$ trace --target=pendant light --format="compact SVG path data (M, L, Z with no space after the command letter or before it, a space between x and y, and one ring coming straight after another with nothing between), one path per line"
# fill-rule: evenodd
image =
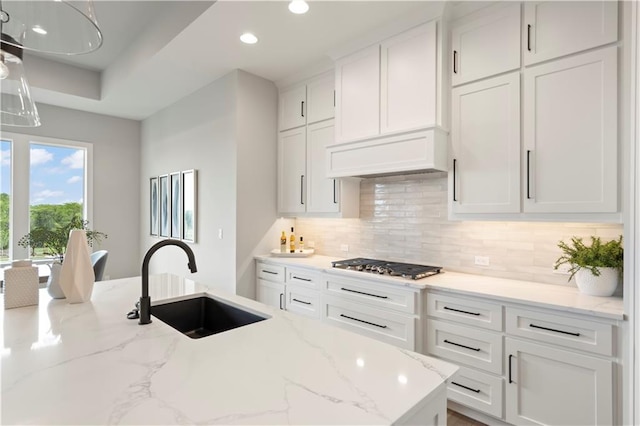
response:
M3 33L1 34L0 51L0 124L5 125L25 127L35 127L40 126L40 119L34 102L31 96L29 86L26 79L22 62L22 58L23 50L7 42L11 37Z
M21 49L37 52L67 55L74 55L88 53L97 49L102 45L103 39L95 14L92 0L40 0L36 1L28 0L26 1L0 1L0 18L2 22L2 33L9 35L11 40L5 42Z

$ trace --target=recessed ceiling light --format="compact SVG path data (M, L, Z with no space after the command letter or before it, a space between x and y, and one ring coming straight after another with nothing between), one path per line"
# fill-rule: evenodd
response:
M32 27L32 31L36 32L37 33L42 35L46 35L47 33L47 31L45 29L38 25L36 25Z
M291 12L295 14L302 14L306 13L309 9L309 6L306 1L302 0L293 0L289 3L288 7Z
M254 34L250 33L245 33L240 36L240 40L244 43L249 44L253 44L257 43L258 39Z

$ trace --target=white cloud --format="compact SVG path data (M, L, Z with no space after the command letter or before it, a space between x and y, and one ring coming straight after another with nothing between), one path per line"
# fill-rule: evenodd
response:
M82 181L82 177L80 176L73 176L67 180L67 183L70 184L77 183Z
M53 160L53 154L45 149L41 148L32 148L30 151L30 163L32 166L44 164L52 160Z
M64 195L64 191L54 191L46 189L45 190L38 192L34 194L34 198L40 200L48 198L57 197Z
M9 166L11 163L11 157L10 150L2 150L4 151L0 151L0 164L3 166Z
M84 150L77 150L69 156L62 159L61 163L68 166L69 168L76 169L84 169Z

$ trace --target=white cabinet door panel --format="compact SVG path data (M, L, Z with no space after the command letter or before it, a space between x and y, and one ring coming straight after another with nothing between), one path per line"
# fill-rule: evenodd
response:
M503 417L503 378L478 371L470 368L460 367L459 371L449 382L447 388L447 396L451 400L499 418Z
M502 5L485 8L468 17L458 20L452 24L451 39L452 82L454 86L520 68L520 24L521 20L520 3L515 3L506 7Z
M278 151L279 162L278 169L278 211L290 213L301 212L305 212L305 196L304 191L306 168L305 164L306 160L306 129L303 127L280 133Z
M336 62L336 138L339 143L378 135L380 130L380 45L375 45Z
M334 75L331 73L318 79L311 81L307 85L307 124L329 119L334 117Z
M319 212L326 213L339 211L339 205L338 182L334 179L327 178L326 147L334 141L334 120L324 121L307 126L307 184L307 212Z
M613 366L612 361L561 350L506 337L505 342L505 359L507 376L506 385L506 422L517 425L611 425L613 420Z
M524 122L523 195L525 212L576 212L618 212L617 201L617 47L611 47L555 61L527 69L524 75L525 83Z
M519 73L515 72L507 75L454 88L452 94L453 111L452 118L452 143L454 152L453 191L453 213L516 213L520 211L520 86Z
M618 29L617 23L618 17L617 1L601 0L599 1L559 1L525 2L523 33L523 46L525 66L617 41Z
M436 117L436 25L434 21L398 35L383 42L381 46L381 114L380 130L382 134L435 125Z
M267 281L262 279L257 279L257 301L280 309L285 309L285 286L284 284Z
M302 86L283 92L281 92L279 98L279 130L281 131L305 125L306 121L305 115L306 115L305 107L306 97L306 86Z

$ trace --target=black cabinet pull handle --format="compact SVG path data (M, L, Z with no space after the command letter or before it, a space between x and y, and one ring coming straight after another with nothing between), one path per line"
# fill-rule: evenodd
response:
M455 49L453 52L453 73L456 74L457 74L457 52Z
M531 199L530 190L530 157L531 151L527 149L526 158L526 185L527 199Z
M513 383L512 378L512 363L511 361L513 357L514 356L510 354L508 358L508 383Z
M354 290L346 288L342 288L340 289L344 291L356 293L369 296L375 297L383 299L388 299L388 297L386 296L382 296L368 293Z
M476 393L480 393L480 389L476 389L460 384L456 382L451 382L452 384L460 387L471 391Z
M304 175L301 175L300 178L300 189L301 187L300 196L300 201L303 206L304 204L304 190L303 192L304 184Z
M278 275L278 273L276 272L274 272L266 270L262 270L262 272L274 275Z
M571 332L555 329L545 327L536 325L534 324L529 324L529 327L534 328L560 333L574 336L578 337L580 336L580 332Z
M443 309L457 312L467 314L476 316L480 316L481 314L479 313L466 311L453 308L452 308L445 306Z
M279 306L281 310L284 310L283 305L283 298L284 294L282 293L280 293L279 300L280 298L279 303L280 301L279 305L281 306Z
M342 314L339 316L349 319L363 323L375 326L384 329L388 327L385 325L381 325L367 321L359 319Z
M294 276L291 277L298 280L306 281L307 282L311 282L312 280L313 279L308 279L300 277L294 275Z
M453 162L453 201L455 202L457 201L456 194L456 167L457 161L454 157Z
M306 102L302 101L301 102L301 116L304 117L304 103Z
M334 179L333 182L333 203L336 204L337 204L336 191L336 179Z
M292 300L303 304L310 305L312 304L309 302L304 301L294 298Z
M527 25L527 50L530 51L531 51L531 25Z
M450 341L445 339L444 342L449 344L464 348L475 351L479 352L481 350L480 348L476 348L453 342Z

